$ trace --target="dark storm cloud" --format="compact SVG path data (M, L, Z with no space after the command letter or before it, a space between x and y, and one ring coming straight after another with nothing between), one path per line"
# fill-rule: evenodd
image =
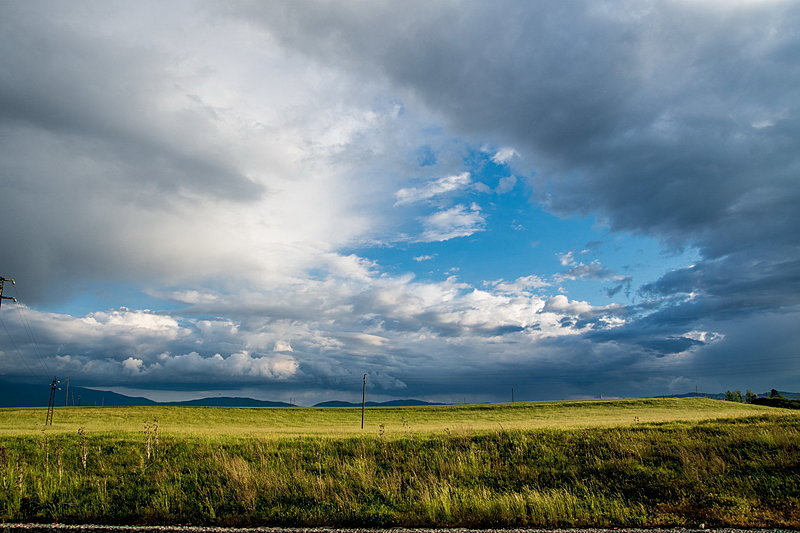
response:
M174 101L179 59L159 52L142 33L139 40L114 39L109 36L125 22L97 4L70 5L44 2L4 3L0 9L0 47L5 51L0 68L0 174L4 191L0 198L1 246L17 251L6 258L3 267L20 280L29 301L58 300L73 291L73 285L53 281L68 276L77 283L147 277L165 269L155 266L159 240L152 227L181 210L203 201L249 203L264 195L264 188L242 173L234 159L215 142L215 125L201 105L187 97L185 102Z
M154 186L159 192L170 194L184 190L235 200L253 200L264 189L237 172L231 161L226 161L223 153L212 154L195 151L169 136L180 133L180 128L172 129L159 114L156 103L163 93L177 58L158 54L145 45L124 45L109 42L102 34L88 35L58 21L58 11L47 17L50 5L34 2L29 4L8 4L2 9L8 22L0 36L3 49L15 51L5 56L0 84L0 117L8 129L29 127L98 144L81 155L92 157L103 153L125 167L126 177L143 187ZM185 126L212 129L213 125L198 117L184 116Z

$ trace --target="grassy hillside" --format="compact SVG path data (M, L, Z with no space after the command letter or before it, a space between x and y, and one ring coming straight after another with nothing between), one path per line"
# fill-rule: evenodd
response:
M221 525L503 527L608 526L679 526L800 527L800 412L702 399L668 399L376 409L368 412L368 427L360 431L360 410L340 409L131 408L59 409L55 427L42 431L45 410L0 410L0 522L35 522Z
M157 417L162 434L221 436L225 435L273 437L312 435L341 436L382 433L391 438L413 433L425 433L446 431L463 433L495 431L504 429L571 428L628 425L651 422L686 421L759 415L780 412L774 408L700 398L670 399L645 399L557 402L533 402L458 406L392 407L369 408L366 412L365 430L361 431L361 410L357 408L278 408L154 407L56 408L53 426L47 428L48 433L73 433L82 426L88 432L140 433L144 424ZM37 434L42 430L46 409L21 409L0 409L0 435Z

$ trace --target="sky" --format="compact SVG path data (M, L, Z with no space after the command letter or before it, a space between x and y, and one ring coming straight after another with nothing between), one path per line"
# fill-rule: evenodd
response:
M779 0L615 1L224 1L0 1L0 275L9 279L0 311L0 380L47 384L54 375L78 385L167 400L239 395L308 405L328 399L359 400L364 373L370 399L410 398L458 403L521 400L585 399L736 390L800 389L800 2Z

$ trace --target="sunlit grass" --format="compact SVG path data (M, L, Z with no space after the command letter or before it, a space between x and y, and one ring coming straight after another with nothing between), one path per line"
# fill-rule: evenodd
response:
M89 432L139 432L145 421L158 418L163 434L222 436L226 435L241 436L278 437L312 435L341 436L383 433L388 437L400 437L410 433L461 432L482 432L513 429L604 427L652 422L686 421L747 416L783 412L773 408L699 398L681 399L645 399L556 402L522 402L510 404L495 404L417 407L380 407L367 409L365 428L361 430L361 411L357 408L238 408L204 407L62 407L56 408L53 425L46 430L51 433L72 433L82 426ZM46 413L45 409L0 409L0 435L36 434L42 429Z

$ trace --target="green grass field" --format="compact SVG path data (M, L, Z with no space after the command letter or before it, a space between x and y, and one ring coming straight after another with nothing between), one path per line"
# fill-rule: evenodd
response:
M145 407L141 408L57 408L53 426L43 429L45 409L0 409L0 522L225 525L487 527L626 526L716 526L800 528L800 415L794 411L703 399L658 399L367 409L367 426L361 431L359 409Z
M687 421L760 415L777 412L774 408L699 398L681 399L644 399L513 403L402 408L380 407L366 409L365 430L361 429L361 408L230 408L188 407L62 407L56 409L52 426L47 429L48 433L73 433L81 426L91 433L102 432L129 433L141 432L145 422L157 417L162 434L177 435L275 437L323 435L328 436L351 436L378 433L382 424L384 434L390 437L447 431L460 433L551 428L578 428L620 426L651 422ZM47 409L0 409L0 435L38 434L42 429Z

